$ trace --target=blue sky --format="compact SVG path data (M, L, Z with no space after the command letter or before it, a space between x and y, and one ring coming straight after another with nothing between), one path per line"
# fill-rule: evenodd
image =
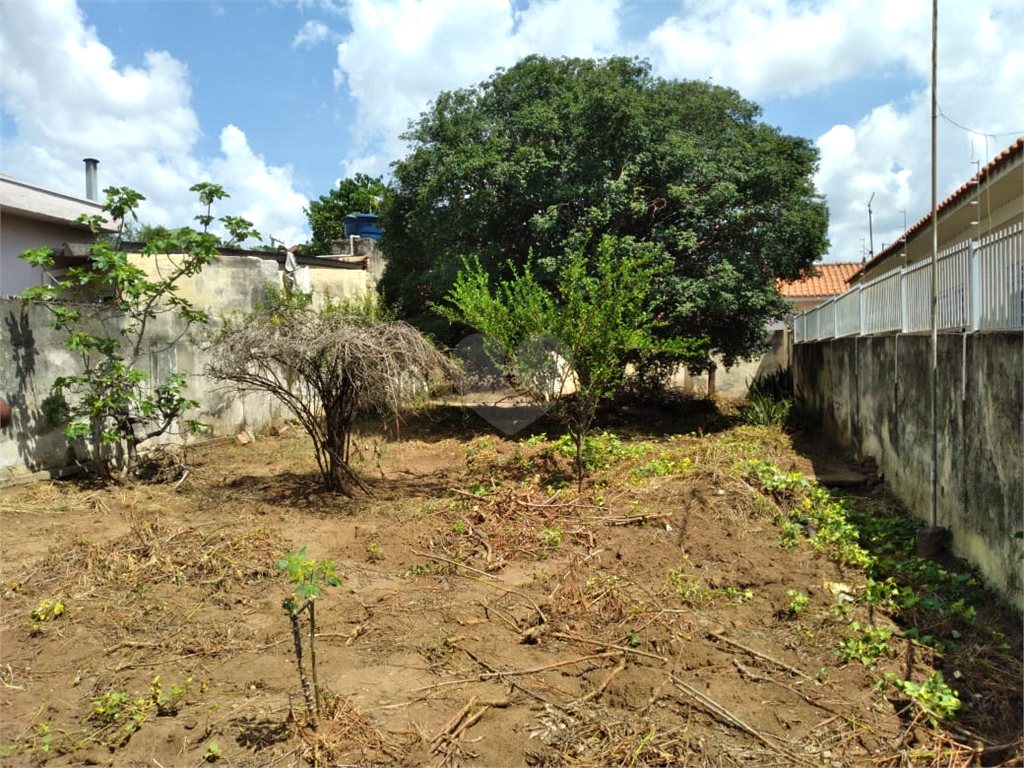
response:
M353 171L387 175L389 163L405 155L400 132L440 91L470 85L527 54L588 56L631 55L646 57L660 77L708 79L734 88L763 107L766 122L816 142L823 156L816 183L830 205L832 248L826 260L860 260L867 235L867 199L874 193L876 249L899 236L905 211L911 224L928 211L930 2L831 1L791 3L762 0L683 2L444 0L257 2L86 2L33 0L0 5L0 172L78 195L84 186L81 158L90 155L100 158L100 185L129 185L148 196L142 218L154 223L185 224L194 213L188 186L205 178L223 184L232 196L221 212L248 216L263 231L294 244L308 235L302 207ZM971 133L944 121L940 129L940 195L948 194L974 173L973 160L987 161L1024 131L1024 5L1017 0L984 0L974 3L940 0L940 104L945 114L981 133Z

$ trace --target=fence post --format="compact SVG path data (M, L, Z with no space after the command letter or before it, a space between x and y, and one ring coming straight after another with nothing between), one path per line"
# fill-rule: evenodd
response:
M907 333L907 287L905 279L905 275L906 267L900 267L899 274L900 311L900 333Z
M980 241L972 240L970 244L968 287L969 303L970 308L969 331L977 331L981 329L981 286Z
M858 316L857 329L858 327L857 335L864 335L864 305L863 290L861 285L859 282L856 287L857 291L857 312Z

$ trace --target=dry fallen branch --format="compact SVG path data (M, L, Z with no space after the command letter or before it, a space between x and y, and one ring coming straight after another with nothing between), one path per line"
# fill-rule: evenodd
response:
M455 756L466 753L459 740L463 733L480 720L489 707L486 703L473 713L473 707L478 703L478 698L474 695L469 701L441 730L430 742L431 753L444 755L443 765L456 765Z
M431 741L430 743L434 745L441 741L444 737L449 736L453 733L459 724L478 701L478 697L473 696L461 710L453 716Z
M763 653L759 652L728 638L713 632L708 632L709 637L733 646L753 656L769 662L793 674L808 680L813 680L810 676L800 670Z
M670 513L648 514L620 517L611 516L601 517L591 517L581 518L578 523L585 525L625 526L643 522L644 523L654 520L664 518L670 518L674 516L676 512L668 512Z
M808 760L775 744L766 736L741 720L732 713L710 698L696 690L674 675L671 675L672 679L677 688L695 700L707 711L716 716L724 722L749 734L774 751L784 755L796 763L808 764Z
M664 662L669 661L665 657L637 649L618 645L598 640L581 637L565 633L557 633L552 633L553 637L580 642L600 647L613 649L619 651L658 660Z
M480 574L485 577L499 581L499 577L494 576L482 570L474 568L463 563L447 558L423 552L413 549L412 552L418 556L423 557L440 562L444 562L454 566Z
M412 689L408 693L415 693L426 690L430 690L453 685L466 684L500 678L535 674L563 667L595 660L613 657L619 655L618 652L603 652L552 663L547 665L525 669L517 670L497 671L478 675L474 677L452 680Z
M596 701L604 692L614 677L626 669L626 657L623 655L616 667L611 670L599 686L594 690L573 702L574 705L579 705L591 700Z
M476 577L467 575L463 577L496 589L500 589L506 593L520 597L528 601L534 608L537 612L540 619L540 623L547 624L548 620L546 615L537 603L527 595L523 593L500 584L496 584L488 582ZM496 578L488 574L484 573L490 578Z

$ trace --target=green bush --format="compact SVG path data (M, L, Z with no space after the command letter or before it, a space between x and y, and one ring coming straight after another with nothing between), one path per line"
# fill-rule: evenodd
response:
M793 396L793 374L792 366L758 376L748 384L748 399L763 398L765 397L776 401L791 400Z
M787 423L793 407L792 400L776 400L769 396L760 394L748 397L748 403L740 408L740 416L743 422L753 426L782 426Z
M793 407L793 381L792 368L789 367L758 376L748 384L747 404L740 408L740 417L744 423L756 426L782 426L788 423Z
M909 697L926 712L930 723L933 727L937 727L939 720L951 720L955 718L962 705L958 692L952 689L944 682L942 673L938 670L928 680L921 684L897 679L893 681L893 686Z

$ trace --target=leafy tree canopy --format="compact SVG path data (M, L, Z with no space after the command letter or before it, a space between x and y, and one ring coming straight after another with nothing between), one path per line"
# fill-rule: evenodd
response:
M782 316L788 308L775 289L775 278L797 278L827 249L827 208L812 184L819 153L808 140L786 135L758 120L761 110L735 91L703 82L653 78L646 61L624 58L592 60L531 56L475 87L441 94L405 135L412 153L394 165L394 196L383 210L384 248L389 260L380 286L386 300L403 318L451 342L460 332L433 309L455 283L463 254L478 254L482 267L497 279L512 276L508 264L523 265L529 252L535 255L538 281L554 288L563 262L582 249L592 260L605 237L644 243L665 266L652 285L651 306L661 321L657 333L664 338L706 339L702 353L686 361L696 369L707 364L709 353L723 354L726 364L760 351L766 322Z
M148 243L153 240L166 238L171 235L172 229L163 225L157 225L135 221L128 221L124 223L122 235L118 236L112 236L112 239L119 237L126 243Z
M311 203L305 210L313 236L309 243L301 247L300 252L305 255L319 255L331 253L332 241L345 237L343 217L353 213L378 213L385 202L389 191L381 177L373 177L358 172L353 177L340 180L337 187Z

